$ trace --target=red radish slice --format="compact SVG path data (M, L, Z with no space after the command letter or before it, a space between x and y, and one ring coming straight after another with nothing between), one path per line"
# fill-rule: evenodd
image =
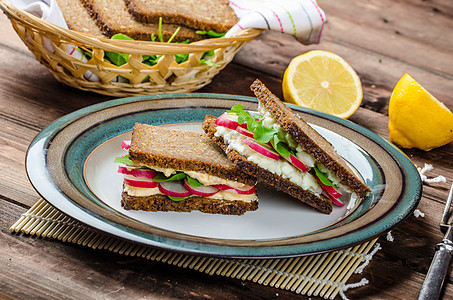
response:
M122 148L125 150L128 150L130 148L131 142L130 140L124 140L123 142L122 140L121 147Z
M212 186L221 190L238 193L238 194L242 194L247 195L255 193L255 187L253 186L247 186L240 188L236 188L229 186L225 184L221 184L217 185L214 185Z
M331 194L327 193L328 197L331 199L334 204L340 207L344 206L344 203L338 198L333 197Z
M239 125L236 129L237 132L243 135L248 137L253 138L254 133L250 131L246 130L248 129L243 128L240 126Z
M157 174L157 172L153 170L147 169L142 169L138 167L136 167L128 168L123 166L119 166L118 170L118 174L119 173L127 175L131 175L135 177L145 177L150 179L154 178Z
M158 186L158 182L148 181L131 180L125 178L124 181L124 183L128 185L133 187L144 188L154 188Z
M259 153L267 157L272 159L277 160L279 159L280 155L268 146L263 144L258 143L247 138L247 139L242 140L242 142L245 142L247 146Z
M203 197L208 197L214 195L219 192L219 189L216 188L212 186L207 186L193 187L189 185L186 178L184 180L184 185L187 190L192 194L194 194Z
M283 157L287 160L292 164L303 172L307 172L309 169L305 164L296 157L294 155L290 154L290 157Z
M239 124L238 124L237 120L237 116L233 115L229 115L228 113L224 113L216 119L215 124L219 126L225 127L233 130L237 128Z
M319 178L315 175L315 177L318 182L322 188L326 193L328 197L332 200L335 205L340 206L338 207L344 206L344 203L339 200L339 196L340 197L343 195L332 186L328 186L322 183Z
M186 197L191 195L191 194L184 186L184 184L182 180L173 180L175 181L171 181L161 182L158 184L159 190L163 193L168 196L175 197Z

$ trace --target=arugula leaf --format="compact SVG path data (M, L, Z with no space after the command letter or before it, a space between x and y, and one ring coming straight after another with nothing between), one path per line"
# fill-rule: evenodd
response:
M204 186L204 184L200 183L198 180L193 178L189 176L185 177L187 178L187 182L189 186L193 187L197 187Z
M259 142L262 143L267 143L272 140L275 135L277 134L277 130L263 126L260 122L256 121L257 125L255 128L253 137Z
M206 31L199 30L195 32L198 34L203 35L207 35L214 38L222 37L226 34L224 33L218 33L212 30Z
M152 180L155 182L161 182L179 180L183 179L187 176L186 175L185 173L178 173L174 174L169 177L167 177L162 173L159 172Z
M273 139L270 141L274 149L281 155L285 157L290 157L291 154L295 155L294 154L293 152L285 142L281 141L278 137L278 135L274 135Z
M137 166L129 159L129 155L127 153L127 155L120 157L115 157L114 162L115 163L120 163L125 164L129 166L135 166L133 167Z
M111 39L122 40L134 40L134 39L124 34L120 33L116 34L111 37Z
M220 65L213 62L212 59L204 60L206 59L201 59L198 61L202 64L204 64L210 66L220 67Z
M316 175L318 178L324 185L329 186L334 186L334 184L328 179L326 175L322 172L315 166L314 168L313 166L314 172L315 170Z
M186 199L190 197L189 196L185 197L175 197L166 195L168 198L174 201L181 201Z

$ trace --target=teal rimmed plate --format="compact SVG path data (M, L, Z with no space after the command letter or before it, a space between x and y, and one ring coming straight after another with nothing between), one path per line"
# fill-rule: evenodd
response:
M421 197L422 186L419 174L409 159L401 152L376 134L349 121L299 107L290 106L333 144L341 156L345 158L373 191L371 195L362 201L348 197L342 199L346 204L343 208L335 207L332 214L326 215L310 208L300 202L261 183L256 187L260 200L259 209L240 216L230 216L206 214L196 211L189 213L126 211L120 207L122 176L116 173L117 164L113 163L113 157L124 154L120 147L121 140L130 138L130 132L136 122L197 131L201 131L201 124L206 114L219 115L237 103L242 103L245 109L256 110L257 102L255 98L229 95L192 93L188 94L167 94L119 99L87 107L60 118L37 135L30 145L26 158L26 170L31 182L40 195L59 210L90 227L123 239L145 245L188 254L241 258L270 258L300 256L337 250L361 243L387 232L413 212Z

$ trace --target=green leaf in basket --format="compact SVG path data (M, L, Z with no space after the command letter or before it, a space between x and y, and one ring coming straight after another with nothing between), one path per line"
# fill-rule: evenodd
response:
M208 35L210 37L217 38L222 37L226 34L224 33L218 33L212 30L206 31L202 31L200 30L195 32L198 34L203 35Z
M111 37L111 39L118 40L134 40L134 39L124 34L120 33L116 34Z
M106 57L109 61L117 66L119 66L123 65L128 62L129 55L127 54L118 53L107 51L106 50L105 55ZM133 40L133 39L126 35L121 33L119 33L112 36L111 39L120 40Z
M204 60L206 59L200 59L200 63L203 64L210 66L220 67L220 65L213 62L212 59Z

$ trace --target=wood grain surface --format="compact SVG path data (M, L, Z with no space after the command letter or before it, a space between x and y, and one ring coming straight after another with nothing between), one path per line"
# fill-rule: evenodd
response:
M9 233L9 228L39 197L27 179L24 163L27 148L33 137L45 127L60 117L83 107L113 98L83 91L59 84L45 67L39 64L16 35L6 16L1 14L0 22L0 170L0 299L294 299L296 294L246 281L208 275L159 263L28 236ZM449 108L453 110L453 2L449 0L342 0L318 0L328 19L322 44L306 46L299 43L291 37L274 32L265 32L242 49L231 63L207 86L198 92L222 93L252 96L248 86L257 77L280 97L283 72L293 57L313 49L329 50L345 58L360 76L364 90L363 106L349 119L388 139L388 101L394 86L405 72L410 74ZM434 246L443 239L439 225L449 187L453 180L453 143L429 152L413 149L403 149L404 153L418 166L428 163L435 167L427 176L444 175L448 183L425 184L418 209L424 213L424 217L411 216L401 225L391 231L394 241L390 242L384 236L379 239L382 248L362 274L353 275L349 282L358 282L363 277L369 279L369 284L346 292L349 299L416 299L434 253ZM441 295L442 299L453 299L453 273L451 265ZM309 297L296 296L302 300Z

